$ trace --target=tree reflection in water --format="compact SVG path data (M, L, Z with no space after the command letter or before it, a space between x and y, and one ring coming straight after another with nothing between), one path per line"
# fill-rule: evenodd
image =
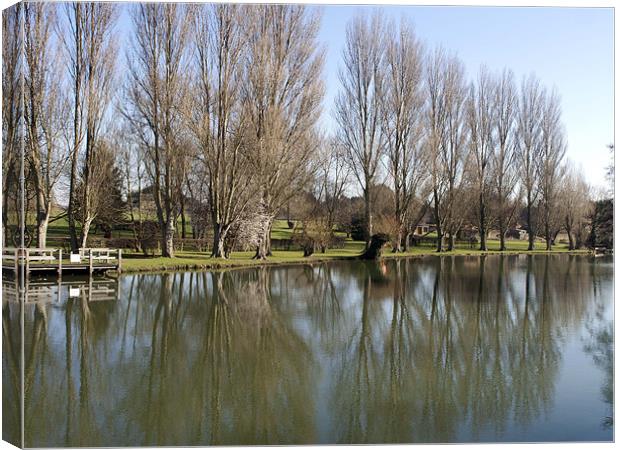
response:
M122 276L119 301L93 302L84 297L31 308L26 316L26 444L30 446L82 446L434 442L528 439L528 431L552 415L561 396L557 384L565 360L574 357L565 351L567 338L582 328L585 320L611 304L612 267L586 257L564 256L445 257L387 260L381 263L355 262L217 272ZM18 304L3 304L4 406L14 407L18 400ZM593 362L606 372L603 400L611 404L613 342L608 332L611 321L593 323L585 350L591 353ZM611 439L611 429L602 434L600 426L584 439ZM4 426L16 431L17 418L5 415Z
M614 423L613 416L614 362L614 339L613 320L605 318L605 309L603 305L599 305L596 311L593 324L587 326L589 334L588 341L585 346L585 351L590 354L595 364L603 371L604 377L604 381L601 390L601 394L604 401L607 405L608 413L602 420L602 426L607 429L612 428Z

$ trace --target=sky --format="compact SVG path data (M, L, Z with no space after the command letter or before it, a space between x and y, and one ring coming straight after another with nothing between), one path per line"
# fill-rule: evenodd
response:
M369 13L380 8L388 20L392 18L397 24L402 16L412 22L418 36L430 49L440 45L458 55L464 63L470 80L484 63L492 72L511 68L519 84L524 76L534 73L547 88L555 87L560 95L568 145L567 156L583 170L592 186L605 187L605 167L612 161L607 145L614 142L613 10L608 8L530 7L476 7L331 5L321 7L323 17L318 41L326 47L326 62L324 70L326 93L322 123L327 130L335 128L332 112L334 100L339 89L338 72L345 40L346 23L360 13ZM118 25L121 34L126 34L129 21L125 10Z

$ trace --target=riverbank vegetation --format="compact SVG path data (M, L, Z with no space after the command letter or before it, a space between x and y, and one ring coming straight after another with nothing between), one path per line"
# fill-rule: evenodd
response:
M534 74L517 81L509 67L497 72L483 66L469 79L462 61L450 49L430 47L408 22L394 23L379 15L359 16L348 24L340 65L339 90L332 110L322 110L326 87L323 71L326 49L319 41L320 14L316 8L302 5L113 4L113 3L21 3L3 11L3 148L3 245L18 245L20 221L26 225L25 244L39 247L62 246L75 252L80 247L114 247L127 249L126 268L243 265L253 260L277 262L358 256L377 233L385 236L392 253L405 255L438 252L569 250L598 246L613 247L613 209L609 209L610 195L593 192L583 173L564 157L568 143L561 116L560 92L544 85ZM330 134L323 129L321 117L330 115L335 130ZM20 204L20 170L24 171L25 204ZM19 157L22 140L26 159ZM27 215L18 217L22 205Z

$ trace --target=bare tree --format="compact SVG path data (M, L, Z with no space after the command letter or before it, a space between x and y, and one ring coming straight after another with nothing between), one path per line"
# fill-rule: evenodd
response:
M566 150L564 131L561 120L560 98L554 90L548 95L543 96L543 107L541 119L541 148L539 165L541 198L544 230L546 245L546 250L550 250L555 237L561 228L561 216L558 210L558 198L565 167L563 163Z
M590 188L582 171L569 164L566 168L566 175L563 179L559 194L559 202L558 207L563 213L563 226L567 232L569 243L569 250L579 249L585 243L586 237L586 227L592 208L592 202L590 196Z
M350 168L347 162L346 151L337 139L324 139L318 158L318 167L315 178L313 195L317 202L314 208L312 208L309 215L315 232L323 232L329 239L325 240L326 244L322 249L326 247L333 235L333 231L339 209L342 205L346 189L349 183L350 173Z
M444 129L446 121L446 112L443 97L444 93L443 84L443 74L446 56L443 49L437 49L429 57L425 73L427 93L427 101L425 125L427 129L426 138L427 149L429 156L429 168L432 190L431 195L437 235L437 252L441 252L443 248L443 239L445 220L443 203L445 199L446 183L440 160L440 152L445 143L445 136Z
M142 250L141 242L143 237L143 224L145 217L142 205L142 193L145 176L144 155L139 146L133 143L130 135L127 131L118 129L114 135L116 138L112 143L117 149L117 158L122 169L122 174L124 185L124 194L131 223L131 229L135 244L135 248L138 252Z
M506 250L505 238L508 226L515 212L518 203L515 199L511 200L515 190L518 172L516 168L517 158L515 137L516 127L517 100L513 72L505 69L494 83L493 92L493 102L492 125L495 135L493 157L493 178L492 183L497 203L495 210L500 242L500 251Z
M526 217L529 241L527 250L535 250L535 238L537 230L536 221L533 215L533 209L539 196L540 155L542 150L541 118L543 110L543 93L538 81L533 74L523 80L518 104L517 129L517 158L519 170L519 180L524 192L526 207Z
M464 79L464 70L462 62L456 56L446 56L442 49L437 49L431 57L426 69L426 84L428 91L427 120L427 142L430 160L429 165L431 176L433 210L436 223L438 252L443 251L443 240L446 234L449 238L448 251L453 249L457 231L462 226L463 216L456 209L463 206L462 195L465 191L462 187L465 159L466 138L465 121L465 111L466 89Z
M337 210L344 196L345 192L350 180L350 169L346 161L346 151L342 146L337 139L332 139L329 146L324 147L325 151L318 156L320 162L318 176L319 191L317 197L324 205L329 229L331 230L336 222Z
M477 199L477 218L480 241L480 250L484 251L488 250L487 243L488 230L492 217L489 211L489 206L491 190L491 173L493 158L494 139L493 120L493 81L488 70L483 65L478 74L476 83L470 86L467 111L467 121L469 132L469 144L474 188Z
M241 97L240 91L243 74L244 51L246 46L247 8L239 5L219 5L199 5L195 17L196 41L196 74L193 86L194 98L188 115L190 127L200 149L199 158L204 165L208 182L208 201L213 229L212 257L225 257L225 237L233 223L241 217L250 199L248 179L250 175L248 161L242 152Z
M73 95L73 129L71 135L69 199L67 215L72 249L76 250L79 245L85 247L90 226L95 218L92 196L96 196L90 186L90 178L100 137L111 97L111 90L117 49L114 28L117 17L117 6L110 3L75 3L66 4L66 21L59 22L57 33L65 48L67 54L69 74L72 83ZM76 225L76 206L79 202L82 219L80 242L78 245ZM83 179L79 181L82 198L78 200L75 195L78 182L78 166L81 161L83 165L81 172ZM83 149L83 160L79 159ZM67 35L66 26L70 31Z
M76 251L79 247L76 224L75 212L76 194L78 179L78 159L83 137L83 82L85 66L83 47L83 37L84 33L83 26L84 4L75 2L66 4L65 9L67 25L59 21L58 32L59 40L63 43L67 56L69 76L72 84L73 127L70 134L70 158L69 191L67 215L70 243L72 251ZM65 33L67 27L69 30L68 37Z
M350 166L362 192L364 200L364 209L366 246L370 246L370 239L373 231L372 198L371 190L376 181L381 159L385 149L385 139L381 125L385 77L385 62L386 26L382 16L378 13L369 18L360 15L347 25L345 48L343 52L343 65L339 73L341 89L336 99L335 110L335 118L339 128L339 138L346 149Z
M245 82L243 88L244 153L249 159L258 188L261 214L269 218L265 234L258 241L255 258L263 259L270 254L270 233L275 214L295 195L308 186L314 173L315 157L320 140L316 128L323 96L322 70L324 61L324 52L318 44L319 16L302 5L264 5L254 7L249 18Z
M467 206L466 197L468 190L463 184L467 181L464 177L464 168L466 157L467 140L466 121L466 91L464 71L464 66L461 60L454 56L448 60L445 77L445 101L446 117L445 142L440 157L447 183L447 221L446 230L449 239L448 246L449 251L454 249L456 236L464 220L464 210Z
M17 196L18 190L20 139L20 124L23 112L22 94L23 30L23 3L19 3L2 10L2 150L2 242L8 246L10 242L9 233L10 211L9 202L10 198Z
M191 22L187 7L181 4L140 4L135 6L132 12L134 32L131 42L131 50L128 55L129 77L126 109L122 112L128 120L146 156L146 170L150 179L161 236L162 256L174 257L173 241L177 219L180 213L179 205L186 171L186 154L182 148L183 129L182 110L186 93L186 81L185 77L189 28Z
M117 154L117 149L105 139L99 138L96 146L93 150L90 162L88 184L89 193L87 206L82 203L86 197L83 192L86 187L86 178L83 172L77 187L77 201L75 206L76 216L82 223L86 223L88 219L94 220L99 219L99 225L104 225L105 229L110 230L113 225L120 222L123 218L125 210L125 206L121 199L123 179L122 174L117 167L117 163L120 159ZM83 165L82 172L87 171L87 166ZM81 244L86 247L86 239Z
M407 214L410 209L410 205L415 196L421 177L425 175L424 153L422 143L422 125L421 121L424 104L424 91L422 87L423 51L422 45L415 35L411 25L402 21L399 29L388 32L386 57L387 73L385 79L383 114L384 113L383 132L386 137L386 150L389 170L394 188L394 207L398 230L394 239L393 252L402 251L402 243L407 234Z
M24 69L25 84L26 156L32 176L36 198L37 246L42 248L46 247L47 230L54 198L54 189L68 159L68 154L60 144L60 136L68 116L65 102L60 92L60 80L62 76L59 70L60 66L55 49L51 45L50 39L56 19L56 6L48 3L24 3Z

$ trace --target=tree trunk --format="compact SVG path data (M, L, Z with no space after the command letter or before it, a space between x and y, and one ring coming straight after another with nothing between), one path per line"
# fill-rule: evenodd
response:
M81 242L81 247L86 249L87 245L87 240L89 232L90 227L92 223L93 219L89 217L87 217L82 225L81 236L80 240Z
M482 190L479 197L479 224L480 246L479 250L484 251L488 251L487 242L486 216L486 210L484 202L484 198Z
M532 223L532 213L531 209L532 209L531 201L528 197L527 210L527 216L528 238L528 251L530 251L534 250L535 246L535 237L533 228Z
M480 250L482 251L486 251L488 250L487 241L487 232L486 227L482 227L479 234L480 234Z
M175 229L174 224L174 219L171 213L166 220L164 229L162 231L162 257L174 257L174 233Z
M181 237L182 239L186 239L186 226L185 205L185 201L182 195L181 196L181 225Z
M266 246L264 240L264 238L257 246L255 255L254 255L253 259L264 260L267 258Z
M76 253L78 250L78 242L74 211L75 197L75 192L77 173L77 155L73 154L71 160L71 168L69 192L69 200L67 212L68 225L70 241L71 251Z
M211 256L217 258L227 258L225 247L225 240L228 229L217 223L214 226L214 234L213 247L212 251Z
M269 239L271 225L269 225L261 238L259 244L257 245L256 252L253 259L265 260L269 254L268 253L268 237Z
M499 235L500 245L500 251L505 251L506 249L505 236L505 232L502 228L504 227L500 227Z
M547 251L551 250L551 243L553 239L552 238L549 226L549 222L547 217L546 216L545 225L545 231L546 249Z
M448 251L453 251L455 247L455 234L451 232L449 232L448 237Z
M571 250L575 250L575 246L574 237L571 228L567 227L567 231L569 243L569 245L568 249Z
M76 58L75 61L74 87L73 94L74 98L73 125L73 140L71 154L71 165L68 209L67 214L71 248L74 253L78 250L78 242L74 210L77 179L77 173L78 155L81 141L82 99L81 95L82 91L81 85L83 68L81 58ZM82 7L76 4L75 7L75 16L76 32L75 36L76 54L82 55L82 30L79 24L81 20Z
M37 228L38 228L37 233L38 234L37 239L37 244L39 248L46 248L46 244L48 225L49 224L50 210L49 205L45 212L41 212L39 216L39 221Z
M438 196L436 190L434 193L434 212L436 224L437 240L437 247L436 252L443 252L443 236L441 227L439 211Z
M7 235L8 229L8 200L9 196L8 189L3 192L2 205L2 236L3 242L2 242L4 246L10 246L10 240Z
M366 249L370 248L372 233L372 223L371 200L371 195L368 184L364 191L365 215L365 219Z
M392 249L393 253L403 252L402 251L402 245L403 233L402 228L399 228L396 238L394 242L395 242L394 248Z
M405 231L403 247L404 251L404 252L408 252L410 248L410 233Z
M265 252L266 256L272 256L271 245L271 233L273 225L273 221L270 221L268 226L267 229L264 240L265 244Z
M503 217L501 217L501 215L504 213L500 212L500 218L499 217L498 223L499 233L500 247L500 251L505 251L506 249L505 240L505 236L506 232Z

